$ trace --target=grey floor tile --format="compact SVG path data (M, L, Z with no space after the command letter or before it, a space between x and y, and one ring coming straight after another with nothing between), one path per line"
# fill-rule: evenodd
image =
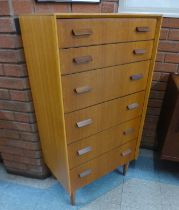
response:
M102 202L98 203L100 202L97 201L93 202L93 203L82 208L79 210L121 210L121 206L117 204L111 203L106 204L102 204Z
M160 185L161 185L162 204L163 210L179 210L179 186L172 185L166 184L161 183Z
M157 206L152 205L148 205L144 206L142 204L140 205L136 205L135 203L132 205L122 204L121 206L121 210L162 210L162 208Z
M161 200L161 196L160 185L158 182L148 181L150 180L133 179L129 179L128 181L127 179L123 186L122 199L121 206L121 210L126 209L132 209L132 210L136 209L136 210L140 209L144 209L144 205L145 206L145 210L148 209L158 210L162 210Z
M162 206L162 210L179 210L179 206L173 205L175 204L168 203Z
M101 205L101 202L100 204L97 202L92 203L91 205L87 205L87 206L80 209L81 210L120 210L121 209L120 205L114 204L110 204L110 203L107 205Z
M0 200L0 210L34 210L35 207L37 203L39 198L41 195L40 193L36 194L30 194L26 195L26 194L22 192L21 195L15 193L11 193L11 194L5 192L1 197Z
M121 198L122 189L122 185L118 187L105 194L89 204L79 210L120 210Z

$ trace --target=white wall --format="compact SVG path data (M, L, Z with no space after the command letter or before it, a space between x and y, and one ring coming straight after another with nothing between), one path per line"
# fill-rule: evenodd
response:
M138 12L147 13L157 13L162 14L165 16L178 16L179 18L179 0L119 0L119 12L130 12L134 13Z

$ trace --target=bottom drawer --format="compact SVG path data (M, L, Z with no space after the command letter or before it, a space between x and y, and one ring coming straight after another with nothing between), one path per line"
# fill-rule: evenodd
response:
M119 166L124 164L134 159L135 157L135 153L136 143L137 139L122 146L108 152L95 159L84 164L78 167L71 170L70 173L72 189L73 191L88 184L93 181L109 172L110 172Z

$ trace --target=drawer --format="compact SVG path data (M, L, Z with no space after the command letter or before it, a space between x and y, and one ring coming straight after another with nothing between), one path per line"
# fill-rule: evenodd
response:
M129 141L137 138L141 119L140 117L121 124L117 126L113 127L84 139L68 145L68 149L69 161L70 168L73 168L98 156L102 154L128 142Z
M140 42L133 42L116 44L112 44L95 46L75 48L65 49L61 49L60 52L60 60L64 61L60 63L61 73L64 74L69 74L77 72L87 71L88 70L111 66L113 66L121 64L129 63L137 61L147 60L151 58L152 49L153 45L153 41L144 41Z
M132 160L135 158L135 154L136 140L133 141L128 143L122 146L108 152L95 159L92 160L78 167L71 170L70 173L71 182L72 186L72 190L74 190L88 184L93 181L109 172L113 171L115 169L119 166L123 165Z
M106 102L93 106L77 111L65 114L65 118L66 134L67 142L70 143L75 141L86 137L111 127L119 124L128 120L136 118L136 117L141 115L143 106L143 104L145 93L144 91L137 93L121 98L116 99Z
M62 77L63 96L65 113L83 108L122 96L128 95L132 93L138 92L144 90L146 87L149 67L150 61L145 61L129 64L112 67L79 73L63 76Z
M102 18L97 19L57 19L57 26L59 42L59 47L62 48L85 46L110 43L119 42L135 41L144 40L149 40L154 39L156 22L156 18L119 18L121 19L111 18L106 19Z

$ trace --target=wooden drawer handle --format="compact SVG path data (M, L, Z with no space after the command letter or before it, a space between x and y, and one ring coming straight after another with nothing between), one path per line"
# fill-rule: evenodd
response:
M123 132L124 136L125 134L126 136L131 134L134 133L135 129L133 128L129 128Z
M130 110L135 109L139 107L139 104L137 103L133 103L131 104L130 104L126 107Z
M77 57L73 59L74 63L79 64L85 64L91 62L92 62L93 58L92 60L92 56L80 56L82 57Z
M93 34L93 31L90 29L73 29L72 32L73 36L77 37L81 36L79 37L84 36L89 36Z
M143 78L143 74L133 74L135 75L131 75L130 78L131 80L136 81L134 80L139 80Z
M134 49L133 53L136 55L141 55L145 53L147 51L144 49Z
M87 176L91 174L92 173L92 169L88 169L83 172L79 174L79 177L82 178Z
M86 93L91 91L93 89L89 86L84 86L82 87L78 87L74 89L76 90L74 90L77 94L81 94Z
M149 27L145 26L147 27L136 27L136 31L139 32L149 32L149 30L150 32Z
M121 153L122 156L127 156L132 152L131 149L129 149Z
M89 125L92 124L93 120L92 122L92 119L85 119L87 120L80 121L76 123L78 128L81 128Z
M79 156L83 155L92 151L92 147L90 146L87 147L82 149L77 151L77 152Z

